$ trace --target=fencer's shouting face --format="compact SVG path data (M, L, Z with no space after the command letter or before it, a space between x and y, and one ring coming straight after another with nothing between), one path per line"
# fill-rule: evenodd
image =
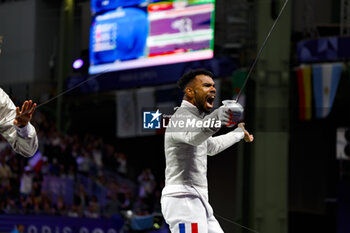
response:
M215 83L211 77L203 74L200 74L195 77L189 84L185 91L187 96L189 97L188 101L195 105L200 111L208 113L212 110L214 101L216 94Z

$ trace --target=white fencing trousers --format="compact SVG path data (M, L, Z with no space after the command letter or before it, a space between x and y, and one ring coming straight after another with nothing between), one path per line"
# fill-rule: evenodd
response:
M212 209L208 202L203 201L200 197L193 195L179 195L175 196L163 196L161 200L161 206L163 215L165 220L168 224L172 233L224 233L218 222L214 216Z

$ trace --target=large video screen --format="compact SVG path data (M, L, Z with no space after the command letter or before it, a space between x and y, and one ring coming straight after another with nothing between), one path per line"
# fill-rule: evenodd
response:
M191 0L183 1L175 0L171 1L141 0L91 0L91 6L93 15L90 36L90 61L89 74L161 65L205 59L209 59L213 57L214 25L215 0Z

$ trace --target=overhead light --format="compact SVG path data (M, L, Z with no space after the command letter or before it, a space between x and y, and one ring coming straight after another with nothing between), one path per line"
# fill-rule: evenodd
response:
M76 69L80 69L83 65L84 63L82 59L78 59L74 61L73 64L73 68Z

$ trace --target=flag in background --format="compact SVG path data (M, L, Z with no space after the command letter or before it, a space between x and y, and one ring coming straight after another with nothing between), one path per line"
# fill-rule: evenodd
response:
M42 156L41 152L38 150L34 155L34 156L30 158L28 162L30 167L36 172L39 172L43 163Z
M244 83L248 73L247 70L239 69L234 72L232 78L232 86L233 90L234 98L237 96L241 89ZM245 90L244 88L242 94L245 94Z
M309 66L302 66L297 69L297 78L299 97L299 119L302 120L310 120L312 116L312 98L311 91L312 93L311 78L311 67Z
M331 110L337 90L342 71L343 63L328 63L324 64L319 64L313 65L313 84L314 94L316 109L316 118L323 118L328 116Z
M234 101L237 97L247 77L248 73L249 72L245 69L239 69L233 73L232 80L233 97ZM245 86L238 101L243 107L244 109L246 106L246 94L245 92L246 88ZM240 119L244 119L244 112L241 117L243 117Z

